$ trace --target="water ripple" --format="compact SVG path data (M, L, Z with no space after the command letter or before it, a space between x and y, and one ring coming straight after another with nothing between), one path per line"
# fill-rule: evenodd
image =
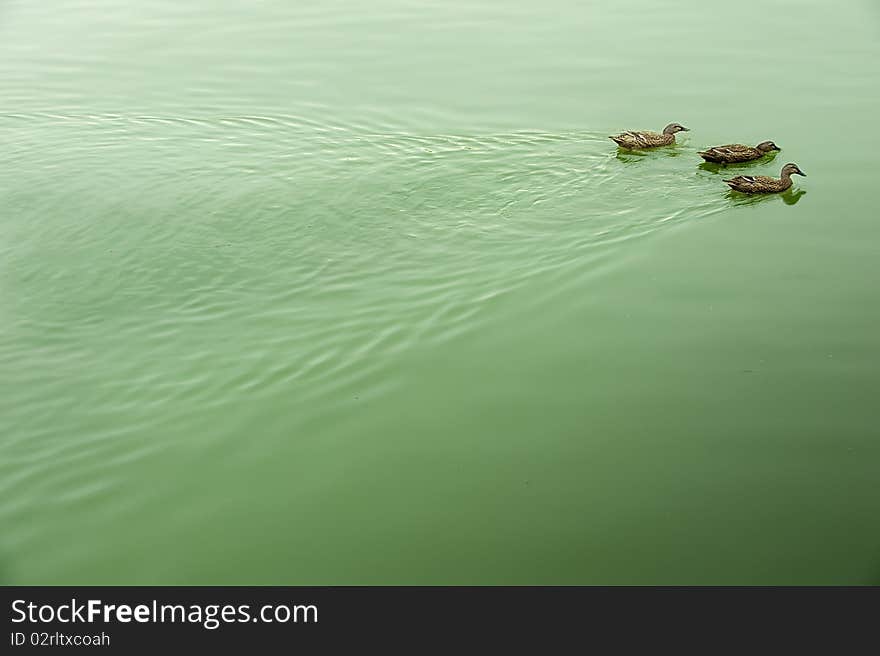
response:
M492 326L503 300L542 280L552 280L557 292L543 292L536 305L575 287L587 288L614 266L619 249L660 229L711 215L728 206L711 179L680 166L693 150L683 146L670 153L620 157L602 132L529 130L478 134L420 134L377 119L349 124L323 122L297 115L178 116L47 112L0 114L6 147L0 155L0 194L18 219L0 225L4 304L0 346L6 402L16 409L3 415L6 450L0 494L15 485L40 486L41 475L77 460L77 475L47 477L45 495L62 504L107 497L123 482L100 472L162 453L161 427L194 411L278 398L301 409L302 423L320 412L384 394L405 382L395 364L406 352L427 350ZM90 426L90 438L66 442L58 427L73 421ZM9 516L21 511L11 500L0 512ZM150 354L148 359L130 357L133 350ZM39 150L50 139L53 149Z

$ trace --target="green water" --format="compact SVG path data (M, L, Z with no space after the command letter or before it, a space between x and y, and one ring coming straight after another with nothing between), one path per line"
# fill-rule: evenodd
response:
M880 225L875 192L880 133L880 6L871 0L701 2L632 0L516 2L196 2L100 0L16 1L0 8L0 583L284 584L567 583L803 584L880 582L880 292ZM694 153L706 145L769 140L783 147L777 158L736 171L775 174L790 160L807 172L785 196L736 199ZM647 154L619 154L606 135L625 129L659 129L673 120L690 127L673 148Z

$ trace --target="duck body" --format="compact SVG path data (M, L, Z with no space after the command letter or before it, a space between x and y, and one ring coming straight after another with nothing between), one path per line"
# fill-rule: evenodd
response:
M784 166L779 179L766 176L738 176L723 181L732 189L739 192L751 194L766 193L776 193L788 190L792 185L791 175L796 174L806 177L806 175L798 168L796 164L790 163Z
M770 152L781 150L771 141L765 141L754 147L741 144L730 144L712 147L698 153L702 158L708 162L719 163L737 163L750 161L758 159Z
M647 131L626 131L618 135L608 137L615 142L619 147L631 150L638 150L671 145L675 143L675 133L682 131L688 131L688 129L676 123L671 123L665 127L662 133L658 133Z
M660 134L654 132L644 131L627 131L615 136L609 137L620 147L633 150L671 145L675 142L674 135Z

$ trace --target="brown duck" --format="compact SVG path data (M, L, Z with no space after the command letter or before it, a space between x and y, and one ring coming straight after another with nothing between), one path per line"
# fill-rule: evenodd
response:
M792 163L788 163L782 169L780 179L764 176L737 176L730 179L724 180L733 190L745 193L774 193L788 190L792 185L791 175L796 174L806 177L806 174L802 172L796 164Z
M618 135L609 137L622 148L634 150L658 147L671 145L675 143L675 133L683 131L689 131L689 129L677 123L671 123L664 128L662 134L658 134L650 131L626 131Z
M781 150L771 141L765 141L754 147L741 144L731 144L712 147L698 153L702 158L708 162L719 163L736 163L750 161L761 158L769 152Z

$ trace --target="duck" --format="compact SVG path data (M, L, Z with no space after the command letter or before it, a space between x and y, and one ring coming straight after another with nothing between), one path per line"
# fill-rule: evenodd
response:
M781 150L773 141L764 141L753 147L741 144L731 144L712 147L698 153L702 158L708 162L719 163L737 163L756 160L773 151L777 151Z
M791 175L795 174L807 177L795 163L788 163L782 168L780 178L778 179L766 176L738 176L723 181L733 190L749 194L766 193L775 193L788 190L792 185Z
M671 145L675 143L675 134L682 131L689 131L689 129L677 123L671 123L663 129L661 134L648 131L626 131L618 135L608 137L615 142L619 147L632 150L658 147Z

